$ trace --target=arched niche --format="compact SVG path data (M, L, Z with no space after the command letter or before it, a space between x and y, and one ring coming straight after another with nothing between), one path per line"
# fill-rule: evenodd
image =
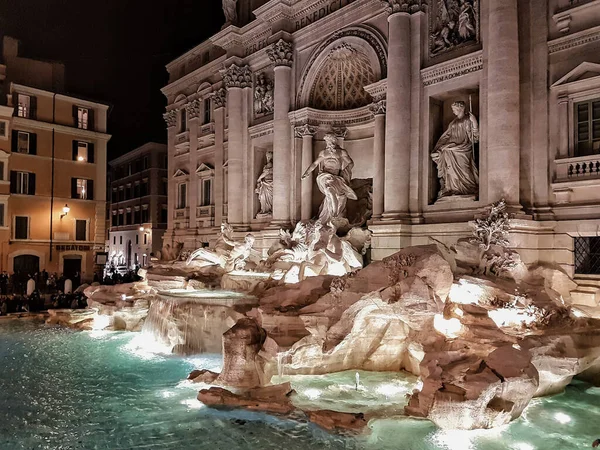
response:
M330 36L316 48L306 65L301 79L297 101L297 108L315 107L315 103L320 106L315 109L343 110L363 106L369 97L362 87L373 83L387 76L387 55L384 41L377 31L367 26L355 26L338 31ZM324 84L325 80L332 81L327 72L334 74L335 86L328 87L337 101L330 102L319 100L319 92L323 93L322 89L328 89ZM349 93L354 92L354 98L346 101L344 97L344 88ZM352 108L343 108L349 104ZM322 107L330 104L331 108Z

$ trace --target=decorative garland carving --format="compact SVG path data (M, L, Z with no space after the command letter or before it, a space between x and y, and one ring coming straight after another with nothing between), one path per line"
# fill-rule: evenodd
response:
M234 88L244 88L252 86L252 73L248 65L242 66L238 66L233 64L228 68L220 71L223 78L224 83L227 89Z
M378 101L373 102L370 106L370 110L373 114L374 116L381 115L385 115L386 113L386 101L387 100L383 99Z
M274 64L276 66L284 66L291 67L293 62L293 44L280 39L269 48L266 49L267 54L270 59Z

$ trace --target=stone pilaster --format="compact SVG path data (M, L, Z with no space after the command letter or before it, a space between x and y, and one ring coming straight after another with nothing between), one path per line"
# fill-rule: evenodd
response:
M244 129L243 125L244 119L244 89L252 86L252 74L248 66L238 66L233 64L221 72L227 91L227 101L229 116L228 163L228 221L231 225L240 226L244 224L244 173L243 169L244 147Z
M487 194L486 203L491 203L504 198L510 209L520 209L520 97L518 21L518 13L517 0L495 0L488 3L488 37L483 46L488 55L483 57L487 63L487 145L485 151L487 163Z
M386 100L382 99L374 102L370 107L371 111L374 115L374 131L373 154L373 219L377 220L381 218L384 212L385 162L385 146Z
M409 215L411 144L411 89L412 85L411 62L412 51L411 38L411 14L422 11L425 7L425 2L418 0L388 0L383 2L388 8L389 15L388 20L389 26L387 100L385 150L384 212L383 220L408 220Z
M176 184L173 179L174 167L175 140L176 134L177 114L176 110L171 110L162 115L167 126L168 138L168 166L169 170L167 174L168 178L168 206L167 229L162 242L166 243L173 244L173 238L174 228L173 224L174 218L174 211L177 199Z
M214 108L215 140L215 177L213 189L214 189L215 215L215 226L220 226L224 218L224 199L227 194L224 190L224 140L225 118L225 110L227 93L226 89L222 88L214 93L211 98L213 102Z
M267 53L274 66L275 81L274 92L273 142L273 166L274 186L273 209L273 226L285 226L290 224L291 215L290 197L292 184L291 125L289 118L289 114L291 102L290 97L292 91L291 80L291 74L293 58L293 48L292 44L281 39L267 49Z
M303 171L311 165L314 159L313 152L313 138L317 131L317 127L316 127L305 124L295 128L295 136L302 139L301 171ZM312 203L314 179L312 175L301 182L301 220L310 220L312 217Z
M186 112L188 123L189 157L189 170L190 176L188 186L189 216L189 225L191 229L197 229L196 214L196 209L199 204L198 191L198 187L199 181L196 172L198 161L197 151L198 147L198 119L200 115L201 106L199 100L195 99L185 105Z

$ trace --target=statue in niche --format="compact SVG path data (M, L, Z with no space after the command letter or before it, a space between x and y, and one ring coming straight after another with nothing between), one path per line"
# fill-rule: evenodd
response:
M313 171L318 168L317 183L319 189L325 198L321 206L318 220L325 225L330 222L338 228L348 224L346 217L346 204L348 199L357 200L357 195L351 187L352 170L354 163L347 151L338 145L336 136L332 133L327 133L324 138L326 146L325 150L321 151L317 158L306 170L302 176L302 180L308 178Z
M255 193L258 194L258 198L260 203L260 210L256 217L259 218L272 217L273 201L273 153L270 151L266 153L266 163L263 168L262 172L257 179Z
M254 110L256 116L272 114L274 110L274 83L266 78L265 73L261 73L257 76L254 94Z
M237 23L237 0L222 0L222 6L223 10L226 20L225 26L235 24Z
M431 17L432 22L430 39L431 39L430 49L432 56L468 43L479 41L477 24L478 16L479 0L435 0L434 5L434 13Z
M437 167L441 188L438 194L438 199L451 196L470 196L474 197L478 195L479 181L479 176L474 157L474 144L479 141L479 128L477 120L471 111L466 114L466 104L462 100L452 103L452 110L456 117L450 124L437 143L431 156Z

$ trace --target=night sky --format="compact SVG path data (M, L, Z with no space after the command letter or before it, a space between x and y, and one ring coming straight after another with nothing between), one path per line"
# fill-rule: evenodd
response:
M109 160L150 141L166 142L166 130L162 115L167 101L159 90L167 83L168 75L164 65L217 32L224 22L220 0L163 0L150 2L145 0L0 0L0 35L13 36L21 41L21 56L60 61L66 65L66 89L68 93L108 103L112 107L108 121L108 132L113 135L109 145Z

